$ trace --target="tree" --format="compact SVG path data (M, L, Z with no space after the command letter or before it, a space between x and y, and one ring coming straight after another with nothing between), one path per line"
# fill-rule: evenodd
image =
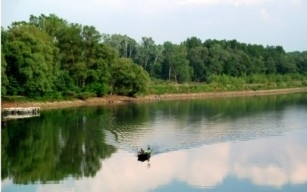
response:
M268 57L265 64L265 70L267 74L272 74L276 73L276 66L275 61L272 57Z
M236 40L214 40L209 39L203 42L198 37L190 37L180 44L174 44L166 41L163 45L156 45L152 37L142 37L141 42L137 43L134 39L126 35L114 34L101 34L92 26L83 25L76 23L70 23L53 14L47 16L43 14L39 16L31 15L29 21L14 22L8 30L1 29L1 65L2 95L21 95L34 97L47 96L61 97L63 95L78 96L84 92L100 96L111 93L127 95L134 95L145 90L148 77L182 83L191 81L198 82L210 81L212 75L216 77L223 75L236 77L258 74L281 74L294 73L307 74L307 52L286 53L282 46L266 46L241 43ZM141 67L136 68L135 64ZM119 73L123 77L118 77Z
M15 24L8 30L8 37L7 52L4 54L7 65L7 76L10 81L8 87L12 88L16 86L20 88L19 90L8 89L8 94L16 94L34 97L52 94L53 84L59 72L59 67L57 59L58 49L54 45L50 36L43 31L38 30L35 26L22 23Z
M82 28L81 37L83 41L82 52L83 59L86 64L86 65L89 69L96 61L97 57L97 52L98 46L101 40L101 34L92 26L83 26Z
M6 73L6 69L7 65L6 61L5 61L3 53L1 53L1 96L5 96L7 92L7 86L9 83Z
M186 82L190 81L190 74L189 61L185 58L187 57L187 53L186 49L184 45L177 45L173 44L170 42L165 42L164 44L164 48L165 48L163 53L164 57L163 65L164 71L164 78L168 78L168 80L172 80L178 83Z
M303 52L296 52L288 53L287 55L289 58L289 62L293 63L297 68L297 70L296 71L302 74L307 74L307 51Z
M164 58L163 54L164 48L164 46L162 45L156 45L155 48L154 59L150 72L149 70L149 75L152 77L156 78L160 78L161 77L162 69L162 65L161 65Z
M111 91L112 83L112 66L114 66L118 57L117 52L114 48L107 44L99 44L96 51L96 58L95 62L89 69L86 81L87 86L86 89L87 91L95 93L98 96L102 96L109 93Z
M59 32L57 45L60 50L61 56L60 54L61 61L60 59L62 69L69 71L70 75L72 69L76 63L81 62L83 57L82 50L83 47L81 34L82 30L82 26L78 24L72 24L64 28Z
M88 75L90 75L89 69L94 65L97 60L97 51L101 37L100 33L92 26L82 26L78 24L70 24L65 28L60 31L58 37L58 42L57 44L60 49L61 53L61 67L63 70L67 70L77 86L82 89L86 86L86 82Z
M142 39L141 43L137 48L137 63L141 65L146 71L150 72L152 68L153 65L156 52L155 43L153 39L149 37L142 37Z
M187 40L182 43L186 46L187 50L194 49L192 48L202 47L202 45L203 47L202 42L199 38L195 37L190 37L192 38L187 38Z
M193 81L200 82L207 80L208 72L208 68L207 64L209 61L209 52L207 48L205 47L200 46L198 47L192 48L188 50L188 54L187 57L189 61L189 63L193 70L192 79Z
M6 72L7 64L5 59L4 52L7 53L7 43L8 43L7 39L7 35L8 35L6 31L1 27L1 96L5 96L7 92L7 87L9 83L8 78Z
M208 64L208 71L207 73L209 77L212 75L221 75L224 70L225 72L225 66L230 56L229 52L222 48L222 47L220 44L216 43L217 44L212 44L209 49L209 56L210 56Z
M116 62L112 67L112 93L115 93L121 95L134 96L135 94L145 92L150 79L148 73L139 66L137 64L133 63L131 59L123 58L119 58Z
M277 72L281 74L292 73L296 73L297 71L297 67L290 59L287 55L284 54L280 56L279 57L277 60Z
M68 27L68 22L65 20L60 18L54 14L50 14L49 16L42 14L39 16L30 15L29 24L32 25L36 26L39 30L44 31L50 36L51 36L54 42L57 42L58 40L58 36L60 32L61 31L65 28Z
M132 60L135 56L137 47L137 42L133 39L132 38L127 36L128 35L112 34L114 35L104 34L103 37L104 44L105 43L110 45L118 51L120 57L131 58Z

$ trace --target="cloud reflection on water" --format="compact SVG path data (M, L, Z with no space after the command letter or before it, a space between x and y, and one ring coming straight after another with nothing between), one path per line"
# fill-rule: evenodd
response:
M265 185L275 187L281 187L286 184L296 184L305 183L307 180L307 147L298 131L296 136L292 133L286 136L275 137L268 139L263 139L253 140L239 144L232 145L232 172L239 178L249 178L254 184L261 185ZM306 131L301 133L306 136Z
M303 138L307 136L306 129L289 133L283 136L275 136L252 140L236 142L228 142L206 145L191 149L187 149L154 155L149 162L141 163L136 161L136 157L132 154L125 151L120 150L110 158L102 161L102 169L99 170L94 178L85 178L81 180L70 180L64 181L62 185L51 184L39 186L38 191L90 191L94 192L103 191L144 191L153 190L161 186L169 185L174 181L181 181L193 187L214 187L223 184L223 180L228 176L234 176L240 179L247 179L255 185L260 186L267 186L275 188L281 188L287 184L301 184L307 182L307 145Z

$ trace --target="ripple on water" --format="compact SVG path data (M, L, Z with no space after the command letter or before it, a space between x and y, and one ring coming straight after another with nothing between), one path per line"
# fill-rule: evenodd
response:
M171 118L167 116L156 116L153 121L142 124L130 124L118 123L113 125L112 130L107 132L107 141L111 144L121 149L131 152L135 152L141 147L145 148L150 145L154 154L162 153L172 151L197 147L202 145L225 142L234 142L273 136L280 136L291 130L293 122L284 120L283 118L279 118L280 114L271 112L250 116L244 116L240 118L232 119L225 118L221 113L212 116L208 118L204 117L199 121L189 122L188 120Z

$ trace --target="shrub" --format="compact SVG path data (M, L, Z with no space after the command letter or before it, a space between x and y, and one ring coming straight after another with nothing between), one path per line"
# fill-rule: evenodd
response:
M107 84L103 83L92 83L88 85L87 84L86 89L85 87L86 92L90 92L95 94L99 97L101 97L109 93L110 92L110 88Z
M81 92L83 93L79 93L77 97L79 98L77 99L85 100L91 97L95 97L97 95L95 93L87 92Z

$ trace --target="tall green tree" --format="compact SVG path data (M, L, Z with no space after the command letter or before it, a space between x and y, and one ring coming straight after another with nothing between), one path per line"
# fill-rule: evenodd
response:
M7 87L9 83L6 71L7 65L4 54L8 52L7 49L7 45L8 41L7 36L8 36L7 31L3 30L5 29L1 27L1 96L5 96L7 92Z
M296 52L288 53L287 56L288 56L291 63L295 64L295 65L297 68L297 72L301 73L302 74L307 74L307 51L303 51L305 52Z
M137 64L133 63L131 59L123 58L119 58L116 62L112 67L112 93L123 95L134 96L135 94L145 92L150 79L148 73L139 66Z
M8 94L12 95L16 94L34 97L37 96L42 96L52 94L54 82L59 72L58 57L58 50L53 43L52 40L48 34L34 26L22 23L15 23L8 31L8 37L7 52L4 54L7 65L7 74L9 81L8 90ZM19 89L14 88L16 85Z
M230 55L228 51L224 49L223 49L221 45L217 43L213 43L210 47L209 50L209 54L210 56L208 64L208 76L215 75L221 75L225 69L224 68L224 67L226 63L229 59Z
M97 56L97 51L99 44L101 41L101 34L96 30L94 26L83 26L82 28L81 37L83 41L82 52L83 59L85 62L87 67L89 68L96 62Z
M208 65L207 65L209 61L209 52L207 47L203 46L201 40L196 37L193 37L189 38L185 41L182 43L186 46L188 54L187 53L187 58L189 61L189 65L191 66L192 72L191 70L191 75L192 81L201 82L207 80L208 74Z
M58 36L58 42L57 44L60 49L61 53L61 65L63 70L67 70L77 86L82 89L86 86L86 81L91 72L88 70L96 63L97 59L97 52L98 46L101 40L101 36L99 32L92 26L82 26L78 24L71 24L65 28L61 30Z
M149 37L142 37L142 39L141 43L138 47L137 52L138 62L146 71L150 71L149 68L151 68L151 64L153 64L153 60L155 53L155 43L153 39Z
M84 72L86 75L86 71L84 71L85 63L83 59L82 51L82 47L83 47L81 34L82 30L82 26L78 24L71 24L71 25L63 29L59 32L57 45L60 50L61 65L61 69L63 70L67 70L72 77L77 86L81 87L84 86L85 77Z
M191 78L190 73L189 62L187 59L187 54L186 47L183 45L177 45L170 42L165 42L164 45L164 60L162 64L163 64L164 72L164 78L166 78L171 81L174 81L179 83L186 82L190 81Z
M105 44L99 44L96 51L96 59L93 65L89 68L88 75L86 81L87 85L86 90L94 93L98 96L102 96L107 94L111 91L112 83L112 71L113 67L116 63L116 59L118 59L118 54L117 50L116 50L108 44L103 43Z
M132 60L135 56L137 49L137 42L133 39L130 37L126 35L115 34L109 35L111 34L103 34L103 42L110 45L118 51L120 57L131 58Z
M52 37L54 42L57 42L59 33L65 28L68 27L68 22L65 20L61 18L60 18L54 14L50 14L49 16L42 14L39 16L30 15L29 24L36 26L39 30L45 31L48 35Z

